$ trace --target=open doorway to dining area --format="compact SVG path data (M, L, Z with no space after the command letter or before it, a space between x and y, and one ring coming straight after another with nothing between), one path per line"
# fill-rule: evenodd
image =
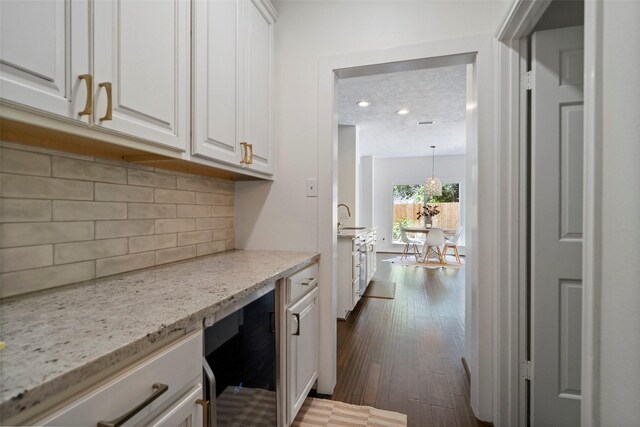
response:
M393 71L366 73L338 72L336 108L338 113L338 242L337 249L338 290L337 383L332 398L339 401L406 414L408 425L476 425L477 421L470 406L468 371L465 367L465 238L464 227L466 218L469 121L473 62L452 56L449 61L424 62L421 67L396 65Z

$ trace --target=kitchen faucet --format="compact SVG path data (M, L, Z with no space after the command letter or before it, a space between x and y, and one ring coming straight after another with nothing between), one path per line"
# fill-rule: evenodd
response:
M350 209L346 204L342 203L340 204L338 204L338 211L340 206L344 206L347 210L348 215L349 219L351 216ZM340 229L341 225L342 225L340 221L338 221L338 229Z

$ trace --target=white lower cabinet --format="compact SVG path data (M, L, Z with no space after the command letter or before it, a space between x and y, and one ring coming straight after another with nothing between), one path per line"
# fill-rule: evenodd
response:
M317 288L287 310L287 340L288 344L287 377L287 406L288 418L292 422L317 379L318 355L318 292Z
M202 405L207 404L202 401L203 389L202 385L198 384L189 392L163 412L164 413L150 423L148 427L189 427L204 426L203 422L205 413Z
M361 297L360 292L360 269L361 265L360 244L360 237L346 239L341 236L338 240L338 274L337 317L340 319L345 319L355 306Z
M318 264L314 264L289 277L286 281L287 291L282 293L286 296L282 299L285 306L282 333L282 344L284 352L283 362L285 377L282 382L285 386L284 394L285 398L286 425L291 425L318 377L319 325L318 298ZM295 299L291 300L290 295L295 295ZM298 289L303 289L305 293L301 293Z
M109 378L93 389L76 398L44 419L39 420L34 424L48 426L91 426L106 427L111 425L202 426L205 412L203 404L202 367L202 332L198 331L151 355Z

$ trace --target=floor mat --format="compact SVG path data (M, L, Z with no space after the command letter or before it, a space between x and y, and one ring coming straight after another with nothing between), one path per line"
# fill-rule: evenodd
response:
M366 297L378 298L393 299L395 298L396 283L394 282L381 281L375 280L371 280L363 296Z
M325 426L329 427L346 426L354 426L399 427L407 425L407 416L396 412L387 411L365 406L358 406L330 400L314 398L307 398L304 403L291 427L314 427Z
M433 269L438 268L446 268L461 269L465 267L464 259L461 263L457 262L453 256L446 256L446 263L444 264L437 262L435 258L429 260L425 263L421 261L417 262L416 263L415 258L405 258L403 259L399 256L392 258L381 260L385 262L390 262L396 265L406 266L410 266Z

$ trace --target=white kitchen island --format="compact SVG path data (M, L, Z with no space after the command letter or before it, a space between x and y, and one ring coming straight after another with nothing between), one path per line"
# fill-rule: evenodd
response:
M377 231L376 227L347 227L339 229L338 235L338 279L337 302L337 318L346 319L364 293L376 270L376 251Z

